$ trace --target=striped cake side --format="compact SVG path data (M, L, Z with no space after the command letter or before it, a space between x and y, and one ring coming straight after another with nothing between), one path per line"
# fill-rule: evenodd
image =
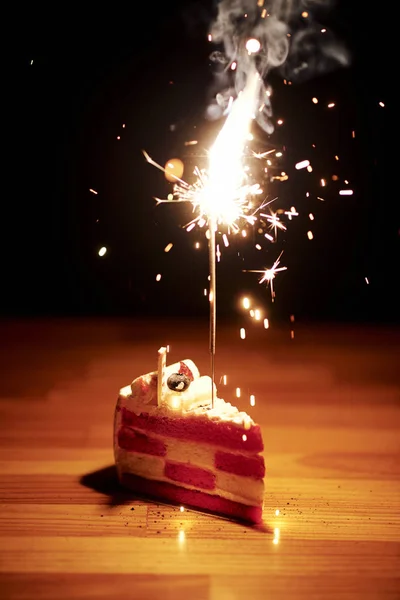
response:
M205 415L161 417L144 413L137 415L123 407L116 412L114 450L119 477L123 485L139 493L157 497L171 502L182 503L235 518L256 522L261 520L264 491L265 464L261 453L263 449L261 430L257 424L247 428L221 420L211 420Z

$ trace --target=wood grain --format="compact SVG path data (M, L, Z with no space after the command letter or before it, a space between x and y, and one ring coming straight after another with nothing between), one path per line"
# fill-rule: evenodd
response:
M0 396L0 597L6 600L100 598L235 600L243 598L314 599L398 599L400 595L400 369L400 331L380 328L309 326L296 327L294 340L287 329L248 328L246 341L239 338L239 326L223 324L218 330L216 376L228 375L228 386L217 385L221 396L249 412L262 426L268 475L263 527L253 528L197 512L134 498L118 487L113 466L112 419L118 389L138 375L155 369L158 347L169 342L173 359L193 358L203 374L209 372L207 323L138 322L126 320L78 320L0 322L0 337L3 343ZM256 396L256 406L249 406L249 394ZM235 399L235 387L241 387L241 399Z

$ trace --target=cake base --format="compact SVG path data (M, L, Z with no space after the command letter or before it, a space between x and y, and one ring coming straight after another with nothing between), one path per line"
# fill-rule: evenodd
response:
M221 515L221 516L253 524L258 524L262 522L262 507L250 506L229 500L216 495L208 494L204 492L183 488L167 482L152 480L128 473L121 473L121 482L123 486L141 495L150 497L155 500L165 501L169 503L187 506L196 509L207 511Z

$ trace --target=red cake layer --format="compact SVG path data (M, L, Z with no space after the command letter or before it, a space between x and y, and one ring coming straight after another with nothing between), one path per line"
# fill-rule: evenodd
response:
M188 484L202 489L215 490L215 482L216 478L214 473L203 468L184 463L182 463L171 461L166 461L164 472L165 476L175 481Z
M249 506L217 496L194 490L190 490L165 482L150 480L134 475L127 473L123 473L121 483L125 486L141 495L151 496L152 498L170 502L176 504L181 504L208 511L232 518L245 521L256 524L262 522L262 507L258 506Z
M159 456L165 456L167 451L166 445L161 440L150 437L142 433L126 427L122 427L118 433L118 443L121 448L125 450L139 452Z
M144 412L138 415L124 407L122 411L122 424L128 426L137 428L166 436L213 444L243 451L258 452L263 451L263 444L260 426L255 424L247 430L228 421L213 421L206 416L200 415L183 417L177 416L172 418L170 417L152 416ZM245 433L245 440L242 439Z
M255 479L262 480L265 474L265 468L263 456L246 457L248 456L238 455L221 451L216 451L214 461L215 467L220 470L242 476L246 476Z

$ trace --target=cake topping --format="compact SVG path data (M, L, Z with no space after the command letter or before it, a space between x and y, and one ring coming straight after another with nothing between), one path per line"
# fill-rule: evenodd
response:
M190 385L191 381L187 375L183 373L174 373L168 377L167 381L167 385L170 390L178 392L182 392L186 390Z
M197 368L192 361L186 360L184 361L180 361L180 364L179 373L187 376L190 382L192 381L199 376ZM192 371L190 367L192 364L195 368L195 375Z

